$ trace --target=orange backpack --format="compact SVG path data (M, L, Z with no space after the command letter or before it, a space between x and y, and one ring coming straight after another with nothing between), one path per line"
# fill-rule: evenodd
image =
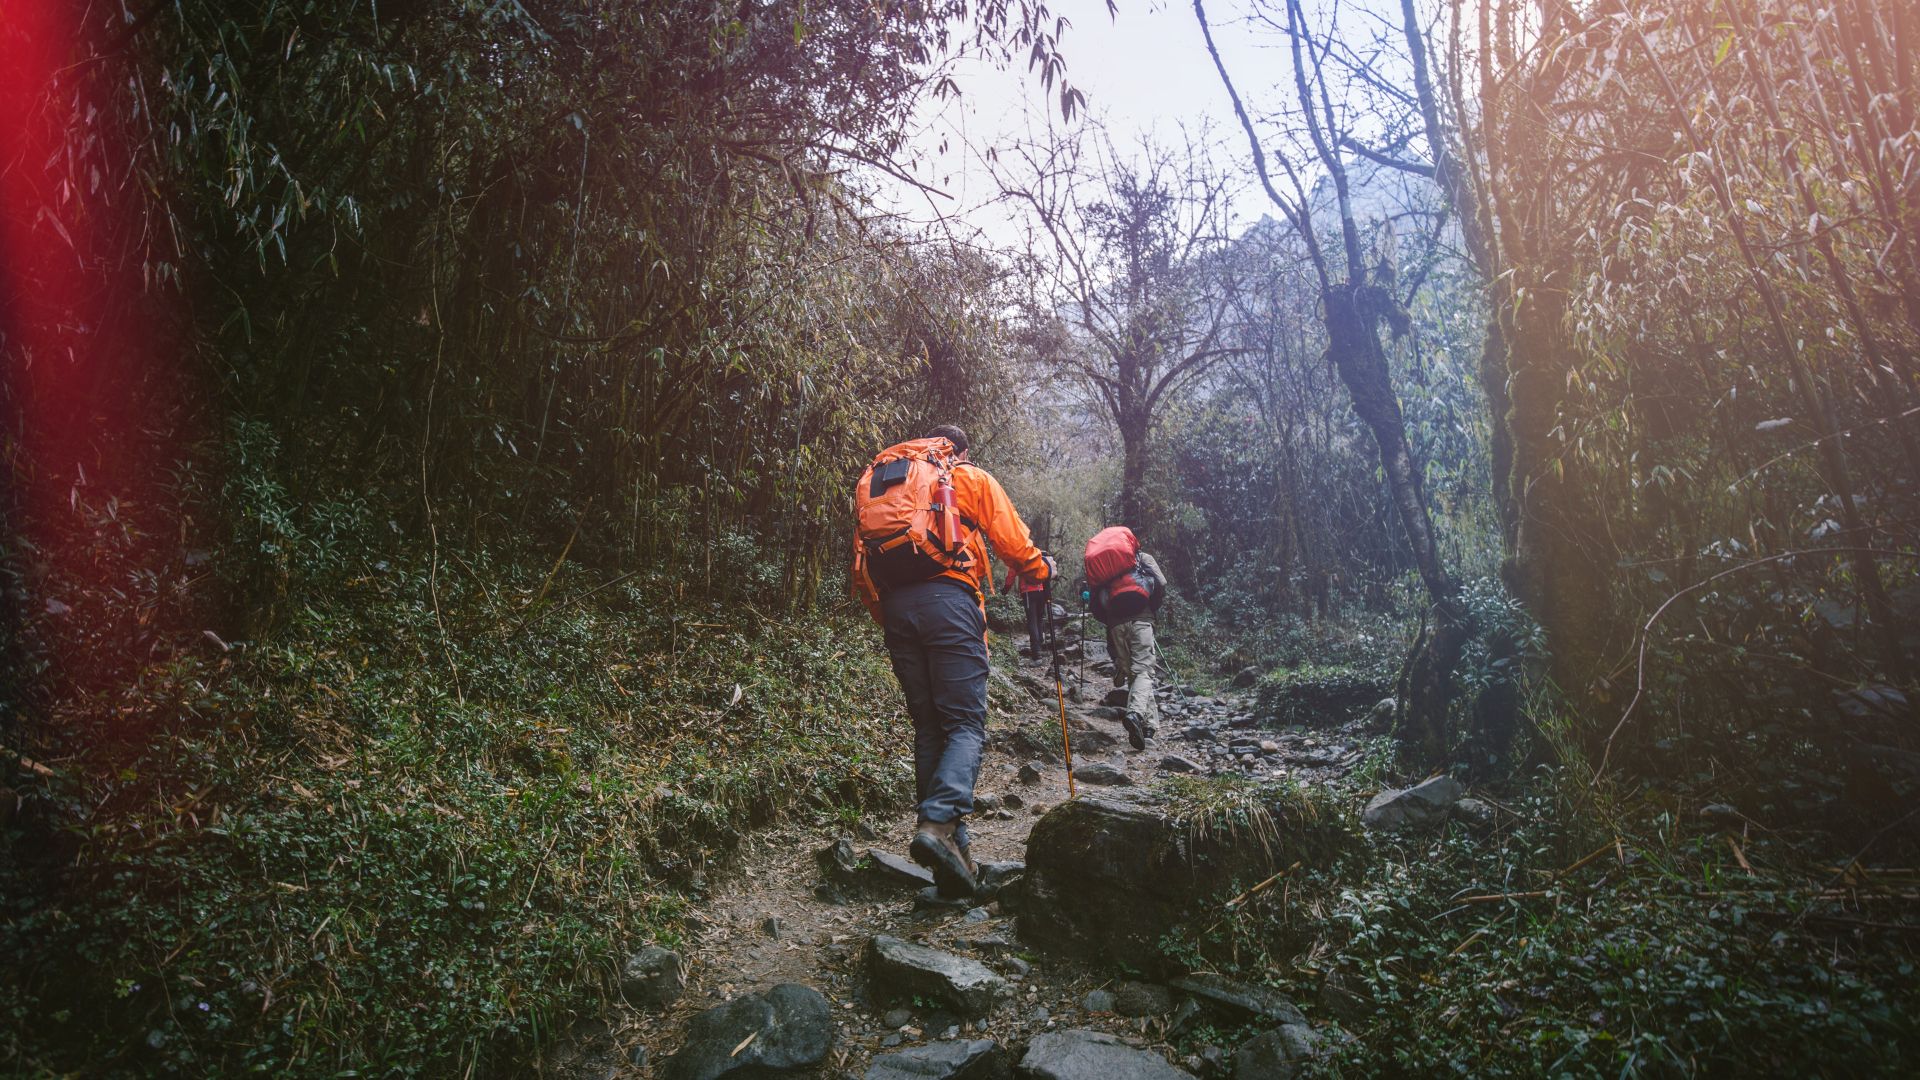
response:
M858 546L856 566L864 566L869 578L880 589L931 579L952 570L970 570L972 561L968 548L975 525L951 505L951 477L956 453L946 438L926 438L898 444L880 453L861 476L855 493Z

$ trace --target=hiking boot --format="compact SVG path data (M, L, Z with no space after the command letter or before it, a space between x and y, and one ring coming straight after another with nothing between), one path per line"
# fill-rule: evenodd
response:
M1144 750L1146 737L1148 733L1143 721L1137 713L1132 710L1128 710L1122 714L1122 721L1127 733L1130 745L1136 750Z
M924 829L916 833L910 845L910 853L914 861L932 871L936 886L941 896L951 898L968 898L976 892L976 884L960 852L949 840Z

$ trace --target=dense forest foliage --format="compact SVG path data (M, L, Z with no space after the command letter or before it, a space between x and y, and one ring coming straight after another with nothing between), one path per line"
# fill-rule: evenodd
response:
M0 20L0 451L5 457L0 763L0 1071L508 1073L590 1007L627 941L665 935L746 827L902 803L895 690L847 592L850 484L878 448L956 421L1068 569L1100 524L1131 524L1174 579L1166 632L1175 677L1202 684L1257 667L1267 690L1348 683L1396 700L1373 762L1381 782L1451 769L1534 809L1515 851L1660 835L1702 803L1737 805L1791 867L1903 866L1920 835L1920 15L1900 0L1269 0L1191 7L1202 28L1265 43L1263 71L1212 58L1239 127L1224 137L1128 145L1087 123L1068 23L1041 2L194 0L102 5L23 0ZM1817 942L1703 940L1691 910L1649 889L1595 935L1672 933L1725 965L1620 987L1605 1012L1644 1012L1636 1041L1535 1039L1501 1067L1632 1073L1762 1067L1851 1047L1864 1071L1912 1059L1912 909L1858 911L1848 959L1822 971ZM987 168L1025 242L996 248L884 212L883 186L908 184L909 121L950 94L960 58L1023 69L1060 124L1048 140L998 146ZM1416 854L1322 913L1384 984L1426 948ZM1434 1062L1385 1031L1357 1072L1419 1069ZM1443 1056L1479 1038L1451 1021L1408 1026ZM1566 966L1522 943L1485 977ZM1691 1013L1709 984L1717 1000L1719 1036ZM1494 875L1484 850L1432 861ZM1245 189L1269 216L1239 223L1229 210ZM1689 891L1700 852L1661 865Z

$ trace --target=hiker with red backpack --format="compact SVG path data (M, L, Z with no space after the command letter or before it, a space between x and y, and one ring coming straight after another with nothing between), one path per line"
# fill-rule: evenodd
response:
M914 860L932 871L941 895L962 899L975 893L974 868L963 818L973 810L973 794L984 750L988 676L984 592L989 586L988 546L1026 581L1044 583L1056 573L1054 559L1037 547L999 482L967 459L968 437L960 428L942 424L925 437L888 448L862 474L855 493L857 519L852 566L852 588L884 631L886 646L913 722L918 821L910 850Z
M1163 599L1165 578L1153 556L1142 550L1134 533L1123 525L1100 530L1088 543L1084 556L1090 611L1107 628L1106 639L1114 670L1115 687L1125 687L1123 722L1133 749L1145 749L1145 739L1154 733L1158 719L1153 679L1158 662L1153 617Z

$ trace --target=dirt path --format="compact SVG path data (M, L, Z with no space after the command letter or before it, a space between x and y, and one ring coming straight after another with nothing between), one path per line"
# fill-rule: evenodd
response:
M792 825L755 833L713 884L689 921L694 933L681 950L687 964L687 992L668 1009L651 1014L626 1009L551 1055L542 1072L572 1077L648 1077L677 1049L689 1018L736 995L788 981L814 987L828 998L841 1034L825 1074L862 1077L872 1056L892 1049L962 1033L1015 1045L1051 1028L1074 1027L1106 1030L1139 1047L1164 1047L1165 1020L1088 1009L1087 994L1108 984L1111 976L1019 947L1012 916L995 903L972 909L918 910L911 885L874 898L824 896L816 852L848 833L840 827ZM1038 757L1043 738L1058 746L1059 715L1037 699L1054 688L1043 672L1030 667L1009 674L1024 689L1013 717L996 708L977 793L1003 803L999 810L976 813L969 825L976 862L1024 862L1027 838L1042 812L1068 798L1067 771L1060 762L1041 760L1039 782L1021 782L1020 767ZM936 1007L893 1009L868 1001L859 965L868 939L884 933L978 959L1014 983L1017 1002L982 1021L964 1022ZM1131 750L1116 711L1093 704L1068 704L1077 767L1099 762L1122 766L1137 783L1151 782L1168 753L1239 771L1284 771L1275 758L1242 760L1181 738L1188 725L1210 725L1223 733L1247 712L1241 698L1190 698L1165 694L1160 730L1144 751ZM915 820L910 812L889 819L862 822L854 847L905 854ZM1089 677L1087 689L1104 693L1104 680ZM1080 782L1082 796L1102 790Z

